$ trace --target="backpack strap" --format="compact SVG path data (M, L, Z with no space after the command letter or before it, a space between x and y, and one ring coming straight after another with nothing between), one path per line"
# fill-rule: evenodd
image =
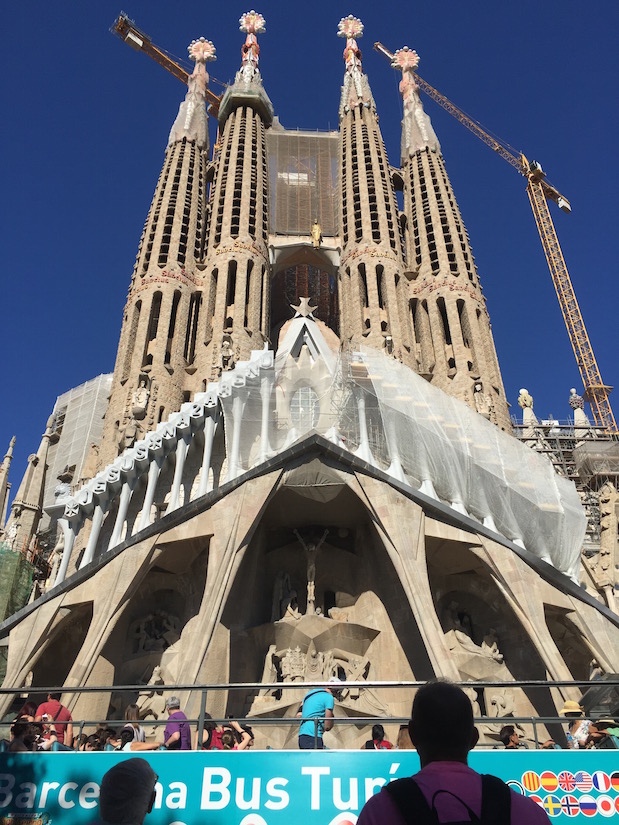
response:
M383 791L388 793L396 805L403 820L408 825L440 825L436 812L431 809L418 785L411 776L393 781L383 787Z
M511 793L509 787L501 780L495 776L487 774L482 774L482 798L481 823L496 823L496 825L508 825L511 821Z
M441 794L447 794L457 799L469 812L471 822L479 822L483 825L508 825L511 821L511 795L509 787L501 780L494 776L483 774L482 778L482 801L481 816L479 820L468 806L452 792L446 789L436 791L433 797L431 807L427 802L420 788L412 777L393 781L384 787L395 803L406 825L438 825L439 821L434 805L436 797Z

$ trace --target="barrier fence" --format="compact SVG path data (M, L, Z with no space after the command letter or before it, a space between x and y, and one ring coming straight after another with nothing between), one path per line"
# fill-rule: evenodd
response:
M103 775L118 762L136 755L146 758L157 775L154 807L144 825L288 825L292 816L302 816L304 825L355 825L363 803L388 782L416 772L420 763L414 750L309 750L199 751L110 752L0 753L0 825L94 825L97 821L98 794ZM619 760L615 751L522 750L512 751L475 748L469 756L469 764L474 770L499 776L516 792L532 799L552 817L579 824L592 818L619 816ZM0 689L0 695L15 694L16 702L42 698L62 689L64 701L70 705L70 696L89 693L125 693L128 699L145 690L185 697L198 691L200 713L189 721L203 731L208 698L218 691L310 690L327 683L301 683L198 685L138 685L56 688ZM464 688L522 688L530 691L553 688L557 699L575 695L574 688L590 689L584 693L597 702L593 689L601 689L602 700L588 717L612 715L603 702L615 702L619 689L619 677L596 682L489 682L461 683ZM538 745L538 730L566 720L559 716L493 717L478 717L477 723L531 724ZM402 717L336 717L336 725L402 724L408 720ZM424 682L344 682L345 687L399 688L413 693ZM298 725L298 718L246 718L255 729L265 725ZM84 719L73 722L80 731L101 721ZM109 720L110 726L122 724L125 720ZM152 722L157 726L167 723L162 719Z
M31 695L43 701L49 693L62 693L64 703L70 705L69 697L100 693L133 696L147 693L185 697L185 704L191 694L199 693L199 715L188 718L189 723L197 727L197 741L202 742L208 694L225 691L245 693L272 691L287 691L304 692L317 688L335 686L326 682L282 682L268 683L248 682L240 683L120 685L57 687L0 688L0 696L10 695L21 697L22 705ZM572 697L575 689L591 697L592 706L584 708L598 718L619 715L619 675L614 674L598 680L540 680L456 682L464 689L479 691L492 688L513 690L524 689L528 691L557 689L560 699ZM531 727L533 743L536 749L548 737L540 735L540 729L553 725L560 744L565 745L562 729L566 721L564 716L517 715L499 716L475 716L475 724L496 726L502 724L526 725ZM411 702L415 690L427 682L395 680L391 681L361 681L341 682L337 690L364 689L369 688L379 691L387 688L410 691ZM369 727L376 723L384 725L401 725L407 723L409 717L391 716L339 716L335 717L337 726L353 725L358 728ZM253 728L298 725L301 719L289 716L272 716L264 717L254 715L247 717L233 717L233 721L250 723ZM74 719L73 724L78 734L101 723L102 719ZM167 719L145 719L144 723L155 728L167 725ZM125 724L126 719L106 719L110 726ZM212 717L216 724L231 721L231 717ZM0 724L7 726L14 716L8 715ZM312 719L317 737L320 719Z

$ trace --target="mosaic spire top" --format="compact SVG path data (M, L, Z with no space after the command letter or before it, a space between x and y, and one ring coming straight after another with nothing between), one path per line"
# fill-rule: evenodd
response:
M401 152L402 163L407 160L409 156L422 149L428 148L432 151L440 153L440 145L432 127L430 119L424 111L419 95L419 88L416 82L414 73L418 66L420 59L416 51L404 46L395 52L390 65L402 72L402 79L398 87L403 98L403 110Z
M246 81L251 80L254 75L258 72L259 56L260 49L258 44L257 35L266 31L265 18L259 13L252 10L240 16L239 22L241 31L246 33L246 39L242 49L242 70Z
M213 42L202 37L189 43L188 56L195 64L194 69L188 80L188 90L184 101L180 106L178 115L171 129L168 142L169 146L185 138L189 141L195 141L199 148L208 150L208 126L206 108L206 90L209 80L209 76L206 70L206 63L216 59L216 50Z
M367 78L363 73L362 62L362 54L356 42L362 37L364 26L360 19L351 14L341 19L338 25L338 36L347 39L343 54L345 65L345 73L340 106L340 119L349 111L359 106L365 106L375 112L375 106Z

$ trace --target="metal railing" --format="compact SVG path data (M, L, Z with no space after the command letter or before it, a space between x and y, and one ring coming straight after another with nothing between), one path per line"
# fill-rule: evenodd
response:
M200 693L199 714L186 720L191 726L196 725L198 749L203 740L206 717L206 704L209 693L227 691L259 692L263 695L268 691L306 691L322 687L334 688L333 683L322 682L290 682L198 683L79 686L32 686L17 688L0 688L0 697L10 695L22 697L25 704L29 696L45 697L49 694L62 693L63 697L97 693L132 694L144 693L177 695L187 693ZM616 688L615 702L619 704L619 676L612 675L598 680L537 680L453 682L464 689L482 690L492 688L515 690L520 689L580 689L583 694L587 688ZM551 725L566 725L565 716L510 716L475 716L475 724L497 725L502 724L531 725L536 750L540 746L539 728ZM297 725L306 720L300 717L251 716L247 717L209 717L209 721L219 724L232 722L250 723L252 727ZM394 680L390 681L359 681L343 682L337 687L338 692L356 689L371 688L375 690L388 689L416 690L428 682ZM353 725L358 728L369 727L376 723L404 725L409 721L409 717L393 716L355 716L336 716L333 722L339 726ZM73 723L81 735L85 728L101 725L100 719L74 719ZM168 719L144 719L139 720L154 728L168 724ZM320 727L324 722L324 717L313 718L315 744L320 736ZM126 724L126 719L106 719L109 726ZM597 714L591 714L592 718L613 715L611 711L600 710ZM13 720L4 720L0 725L8 725Z

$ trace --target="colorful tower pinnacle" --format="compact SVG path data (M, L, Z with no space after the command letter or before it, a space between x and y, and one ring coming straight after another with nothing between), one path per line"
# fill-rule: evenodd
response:
M398 359L414 367L408 303L408 284L403 274L405 269L396 198L387 157L367 76L363 74L360 51L356 40L362 36L363 23L352 15L339 21L338 35L347 39L344 51L345 72L340 105L341 157L340 167L342 204L341 223L342 247L340 280L341 298L341 329L344 337L354 343L364 342L378 348L384 347Z
M201 300L199 263L202 257L205 239L205 196L209 146L205 94L209 78L205 63L215 59L215 47L211 41L201 38L188 45L189 56L196 64L188 82L188 90L170 132L164 163L142 234L124 316L109 406L106 416L98 466L104 466L125 448L129 447L181 405L189 376L193 372L198 332L198 319Z
M221 148L217 158L209 212L208 242L205 261L205 325L198 363L199 371L205 382L213 379L235 362L249 357L251 350L261 349L268 336L269 321L268 192L268 168L264 130L272 124L273 107L263 87L259 69L259 50L257 35L265 31L265 19L254 10L240 17L240 30L247 34L241 51L243 64L221 102L219 113Z
M468 237L446 171L439 143L421 103L414 73L419 61L418 53L405 47L395 52L392 63L403 75L400 87L404 103L401 139L408 268L410 272L411 310L414 333L414 346L418 371L444 391L461 399L504 430L512 429L488 315Z

